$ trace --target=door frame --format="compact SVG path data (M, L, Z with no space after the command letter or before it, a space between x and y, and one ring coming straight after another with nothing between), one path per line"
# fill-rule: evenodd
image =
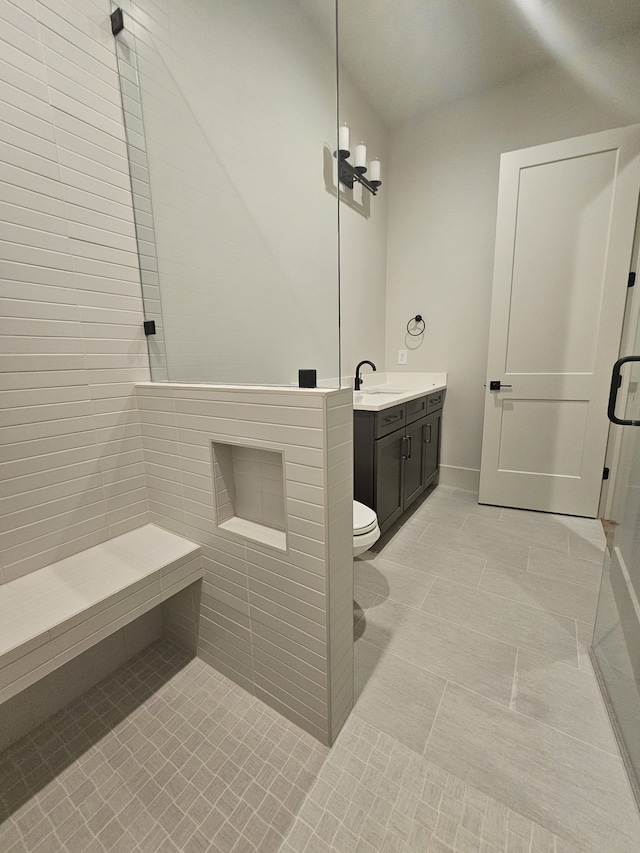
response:
M605 457L605 466L609 468L609 476L608 480L603 480L598 511L598 518L610 520L616 481L620 462L622 435L622 428L610 422ZM640 316L640 282L636 279L634 286L628 290L623 322L619 353L620 356L626 355L636 340ZM637 274L640 263L640 201L633 248L631 270ZM623 372L623 382L620 392L621 399L626 399L629 391L629 375Z

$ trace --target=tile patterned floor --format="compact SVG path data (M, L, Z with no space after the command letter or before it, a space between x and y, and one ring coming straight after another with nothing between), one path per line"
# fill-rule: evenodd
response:
M0 756L0 849L5 853L205 853L628 853L640 850L640 824L584 650L593 611L603 540L597 523L478 506L475 495L439 487L417 507L405 524L384 537L376 551L356 561L356 708L332 749L326 748L202 662L161 640Z

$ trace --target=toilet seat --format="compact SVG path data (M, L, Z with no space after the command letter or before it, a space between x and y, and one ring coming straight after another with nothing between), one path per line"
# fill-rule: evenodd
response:
M353 552L354 556L358 556L368 550L380 537L380 530L378 524L378 520L375 511L363 504L353 500Z
M374 510L357 501L353 501L353 532L354 536L364 535L374 530L377 526L377 516Z

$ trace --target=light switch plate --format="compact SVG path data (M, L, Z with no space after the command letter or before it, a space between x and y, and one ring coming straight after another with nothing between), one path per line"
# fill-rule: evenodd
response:
M398 352L397 364L402 365L407 364L407 357L408 353L406 349L399 349Z

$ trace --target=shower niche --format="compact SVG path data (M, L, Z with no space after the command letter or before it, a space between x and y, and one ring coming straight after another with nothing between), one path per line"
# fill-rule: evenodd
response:
M287 552L285 475L284 477L284 455L281 451L267 450L257 445L212 441L211 446L214 480L214 500L216 523L218 528L255 542Z

